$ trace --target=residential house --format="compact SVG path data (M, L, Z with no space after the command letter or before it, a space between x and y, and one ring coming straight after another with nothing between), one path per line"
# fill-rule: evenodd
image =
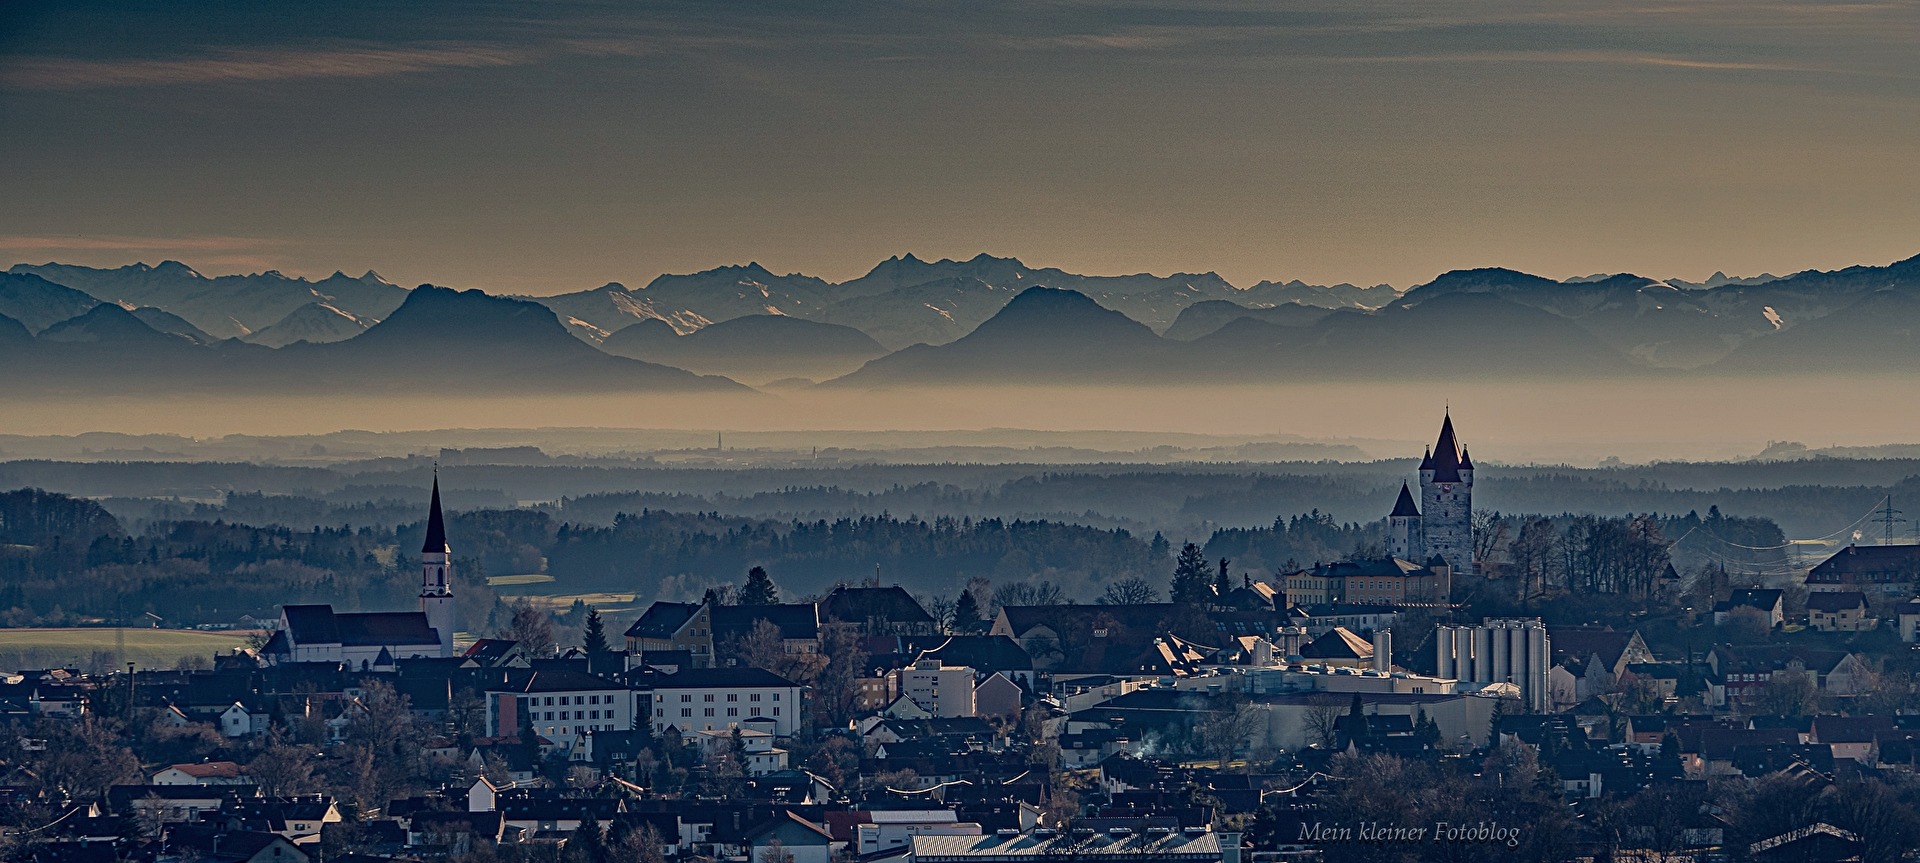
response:
M1864 716L1854 717L1821 715L1812 719L1811 742L1830 746L1834 759L1849 759L1863 765L1874 765L1877 760L1877 742L1882 735L1892 736L1896 728L1894 717L1885 716Z
M784 810L771 821L746 833L747 845L747 860L774 863L830 863L833 855L833 839L824 827L789 810Z
M1571 627L1550 626L1547 630L1555 670L1550 676L1549 686L1555 690L1555 704L1569 706L1610 690L1630 665L1657 662L1638 631L1616 631L1610 628L1577 626ZM1572 683L1571 700L1562 700L1558 687Z
M1899 636L1903 642L1910 643L1920 642L1920 601L1910 600L1896 606L1893 612L1896 618Z
M814 603L791 603L787 604L721 606L711 610L712 628L712 643L716 657L727 652L733 645L745 639L763 622L771 624L778 632L784 652L788 654L811 654L820 652L820 622L818 606Z
M752 776L763 776L788 769L788 750L773 746L774 736L764 731L737 728L702 730L693 734L708 761L724 752L737 746L735 753L746 773Z
M1875 678L1871 667L1864 658L1844 650L1804 647L1796 645L1767 645L1739 647L1717 644L1707 655L1708 704L1718 707L1739 708L1749 697L1750 690L1768 683L1777 673L1805 674L1821 693L1843 697L1861 694L1871 688Z
M851 587L843 585L837 587L817 605L820 624L849 627L863 635L934 635L938 630L936 621L907 591L897 585L886 587Z
M1777 589L1765 589L1751 588L1733 590L1728 599L1716 603L1713 609L1713 619L1716 626L1724 625L1737 608L1752 608L1764 614L1770 628L1784 624L1784 591Z
M249 785L254 784L242 766L232 761L219 761L199 763L175 764L155 773L150 779L151 785L193 785L202 786L225 785Z
M1877 628L1879 620L1869 615L1866 594L1857 590L1842 591L1821 591L1808 594L1806 602L1810 627L1821 632L1863 632Z
M625 632L628 652L635 655L655 651L686 651L691 657L695 667L707 667L712 664L713 650L711 611L702 603L655 602Z
M974 715L985 717L994 716L1012 718L1018 717L1024 700L1025 691L1002 672L993 672L974 686Z

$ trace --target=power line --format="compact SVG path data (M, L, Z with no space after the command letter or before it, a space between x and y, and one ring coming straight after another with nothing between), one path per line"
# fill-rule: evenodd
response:
M1861 525L1868 522L1881 509L1876 506L1843 527L1831 533L1822 536L1799 540L1793 540L1783 544L1774 546L1749 546L1727 540L1706 529L1704 524L1691 529L1678 540L1674 541L1675 546L1697 532L1705 536L1730 547L1751 551L1766 551L1783 550L1798 544L1828 540L1856 530Z

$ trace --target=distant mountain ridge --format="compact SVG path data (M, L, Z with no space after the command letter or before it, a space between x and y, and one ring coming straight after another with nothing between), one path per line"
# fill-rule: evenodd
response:
M1886 265L1739 278L1718 273L1701 284L1618 272L1558 280L1497 266L1449 271L1410 289L1266 282L1241 290L1215 274L1085 276L984 254L965 260L926 261L910 254L884 260L859 278L837 283L802 274L779 275L756 263L658 277L639 289L618 284L550 297L502 297L425 286L408 292L372 274L307 281L275 272L209 278L178 262L104 269L58 264L16 265L0 276L0 341L21 377L81 387L88 377L167 378L182 386L339 387L364 376L382 387L465 386L744 391L718 375L759 385L785 379L830 380L830 387L893 387L937 383L1255 383L1304 375L1328 379L1480 375L1623 377L1693 373L1760 375L1847 373L1920 363L1920 256Z
M369 271L357 278L338 272L316 282L271 271L246 275L204 276L181 262L169 260L156 265L134 264L110 270L53 263L40 265L16 264L8 272L15 274L31 274L90 295L98 301L159 308L187 320L201 330L219 338L237 337L275 324L302 306L317 302L328 304L359 317L381 319L400 306L408 292Z
M25 337L28 328L9 317L0 317L0 364L9 369L9 393L217 392L237 394L398 393L421 395L520 393L632 393L647 392L748 394L752 391L732 381L603 353L571 336L548 309L538 304L424 285L408 293L391 315L354 337L325 344L302 340L277 349L229 338L207 345L187 334L163 332L115 303L100 303L84 313Z

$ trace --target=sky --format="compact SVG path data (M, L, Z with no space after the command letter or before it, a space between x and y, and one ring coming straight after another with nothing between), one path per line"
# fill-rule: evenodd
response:
M975 0L457 3L8 2L0 15L0 260L103 265L177 258L206 272L376 270L392 280L544 295L754 260L772 269L846 280L893 254L965 258L982 251L1082 273L1217 272L1242 287L1263 279L1411 286L1454 267L1507 266L1558 278L1619 271L1693 279L1891 262L1920 252L1920 5L1913 2L1171 0L1119 3Z

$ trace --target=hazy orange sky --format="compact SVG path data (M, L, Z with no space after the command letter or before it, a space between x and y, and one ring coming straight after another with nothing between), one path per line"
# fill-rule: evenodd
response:
M1499 265L1560 277L1619 271L1689 278L1887 262L1920 252L1920 5L1906 2L1353 2L756 2L709 3L0 3L0 60L1 260L112 265L177 257L209 272L377 270L391 279L543 294L748 261L843 280L896 253L966 258L983 251L1085 273L1216 271L1243 287L1263 278L1412 285L1448 268Z

